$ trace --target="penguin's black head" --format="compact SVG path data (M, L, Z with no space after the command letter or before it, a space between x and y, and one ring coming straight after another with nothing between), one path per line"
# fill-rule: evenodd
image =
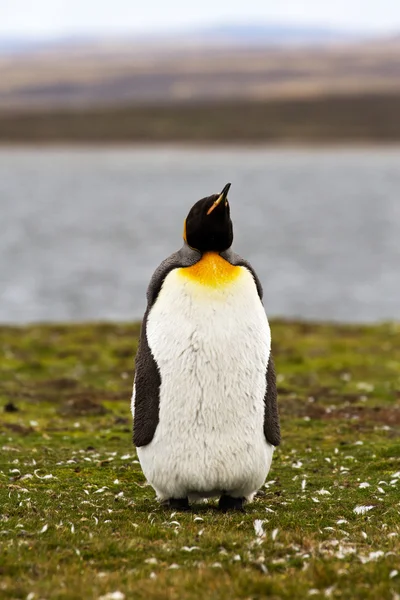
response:
M212 251L217 252L221 252L228 249L231 245L233 240L233 231L232 222L230 216L230 209L227 196L231 184L227 183L220 194L216 194L202 199L195 203L191 209L185 221L184 234L184 238L188 245L193 248L202 252Z

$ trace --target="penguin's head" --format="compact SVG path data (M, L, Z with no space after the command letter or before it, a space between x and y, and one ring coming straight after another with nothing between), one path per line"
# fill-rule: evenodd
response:
M191 247L203 253L208 251L221 252L228 249L231 245L233 240L233 231L232 222L230 216L230 209L227 195L231 184L227 183L220 194L215 194L202 199L195 203L189 212L184 225L184 241Z

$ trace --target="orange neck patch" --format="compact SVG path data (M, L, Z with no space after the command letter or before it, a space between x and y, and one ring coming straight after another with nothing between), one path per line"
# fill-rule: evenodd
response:
M179 269L181 275L205 286L218 287L232 283L240 274L242 270L241 267L232 265L217 253L213 252L206 252L198 262L192 266Z

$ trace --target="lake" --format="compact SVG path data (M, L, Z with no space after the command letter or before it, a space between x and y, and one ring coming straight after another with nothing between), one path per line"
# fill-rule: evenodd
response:
M202 197L220 191L227 181L233 182L229 196L235 236L234 249L253 263L263 284L266 310L270 316L299 317L304 319L366 322L391 319L400 320L400 148L330 149L128 147L0 148L0 200L1 204L0 269L0 323L21 323L40 321L129 320L140 318L145 308L145 293L150 276L161 260L181 246L184 219L192 204Z

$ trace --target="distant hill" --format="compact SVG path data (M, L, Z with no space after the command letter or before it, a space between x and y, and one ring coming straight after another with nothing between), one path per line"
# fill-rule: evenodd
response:
M0 38L0 56L18 54L22 52L29 52L33 50L37 44L37 42L31 42L31 41L18 38Z
M367 36L354 32L345 32L342 30L325 27L276 23L262 24L249 23L247 24L224 24L216 25L195 30L189 33L183 34L182 38L188 39L191 36L197 40L221 42L244 45L243 44L283 45L304 44L323 44L333 42L356 40Z
M397 93L400 89L400 36L380 39L365 39L358 33L350 34L328 28L271 24L222 24L160 36L143 35L132 38L92 38L84 36L51 40L0 40L0 111L17 112L69 109L75 110L135 105L150 105L182 103L209 103L231 101L262 101L367 93Z
M169 33L157 34L136 34L114 38L89 35L69 36L57 38L42 38L0 37L0 54L6 55L47 51L71 50L77 47L90 49L90 47L101 47L105 45L160 45L177 46L195 43L205 43L239 45L260 45L322 44L334 41L347 41L359 39L363 37L362 33L348 32L339 29L317 26L276 23L250 23L237 24L231 23L224 23L201 27L177 30Z
M222 24L176 32L162 36L148 35L111 39L84 36L42 40L0 39L0 142L144 142L175 141L199 143L222 142L278 142L282 143L400 141L400 35L369 40L360 33L348 33L328 28L279 24Z
M5 56L33 56L39 53L52 53L61 51L68 52L73 51L75 48L84 47L88 48L102 42L101 38L85 36L68 36L66 37L44 38L3 37L0 37L0 57Z

